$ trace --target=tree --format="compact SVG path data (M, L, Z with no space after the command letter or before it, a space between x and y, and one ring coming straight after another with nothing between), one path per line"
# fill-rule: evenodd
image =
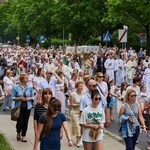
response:
M85 41L90 38L91 34L93 36L98 36L102 33L103 27L101 20L105 11L104 2L104 0L81 0L73 0L75 1L67 0L60 0L59 2L59 6L57 10L58 12L56 16L57 20L58 23L65 26L65 30L69 33L72 33L72 37L76 42L77 43L82 40Z
M113 24L115 26L120 25L118 24L127 25L129 28L130 35L132 33L136 33L138 34L142 32L144 32L146 33L147 41L147 50L150 50L150 17L149 19L150 13L150 1L148 0L140 1L142 0L108 0L110 1L106 1L105 5L108 10L106 14L105 15L105 19L104 17L103 21ZM148 52L149 54L149 51Z

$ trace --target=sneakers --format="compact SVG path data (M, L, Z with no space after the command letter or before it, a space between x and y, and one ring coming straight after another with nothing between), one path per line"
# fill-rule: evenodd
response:
M9 110L11 108L7 106L7 110Z

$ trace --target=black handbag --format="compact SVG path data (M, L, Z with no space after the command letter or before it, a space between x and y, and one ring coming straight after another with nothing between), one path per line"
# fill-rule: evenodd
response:
M19 117L20 113L20 105L19 107L13 108L11 111L11 120L13 121L17 121Z

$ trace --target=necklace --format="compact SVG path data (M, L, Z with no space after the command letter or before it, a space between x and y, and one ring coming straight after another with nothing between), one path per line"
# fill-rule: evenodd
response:
M133 104L129 104L129 105L132 111L133 107Z

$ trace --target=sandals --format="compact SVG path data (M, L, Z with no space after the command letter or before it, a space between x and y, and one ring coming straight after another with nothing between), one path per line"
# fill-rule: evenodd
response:
M20 141L21 139L21 137L18 133L16 137L17 141Z
M20 140L23 142L27 142L28 141L24 139Z
M79 149L80 148L80 144L77 143L76 145Z

